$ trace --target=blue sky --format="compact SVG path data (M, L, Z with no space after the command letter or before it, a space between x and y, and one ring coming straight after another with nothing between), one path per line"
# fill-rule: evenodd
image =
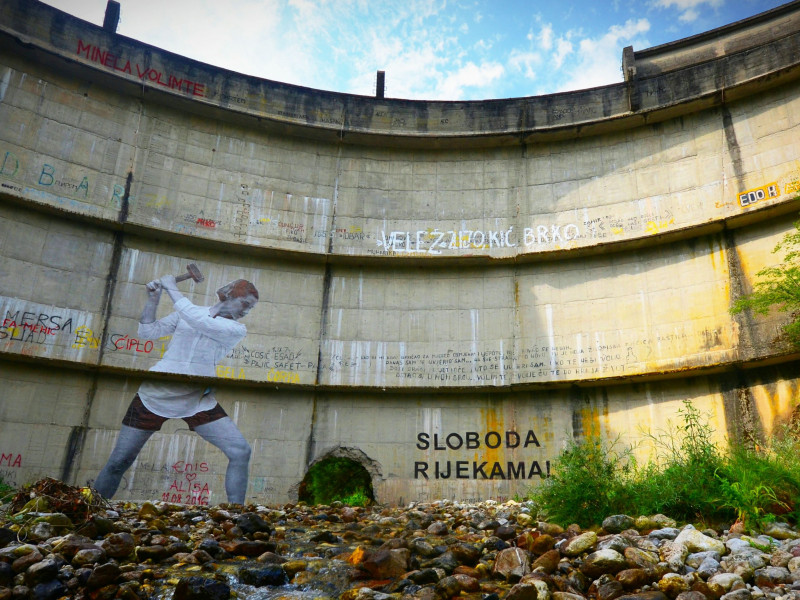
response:
M386 71L386 97L414 99L468 100L530 96L604 85L621 81L621 51L628 44L639 50L694 35L779 6L784 2L767 0L617 0L608 2L583 0L217 0L121 0L121 18L118 33L211 64L247 74L314 88L368 95L374 94L376 70ZM106 0L45 0L49 4L97 24L102 23Z

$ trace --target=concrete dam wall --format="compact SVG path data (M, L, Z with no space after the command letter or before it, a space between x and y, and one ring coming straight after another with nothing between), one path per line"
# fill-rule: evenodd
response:
M506 100L434 102L365 97L315 90L249 77L193 61L118 35L32 0L0 0L0 477L18 485L46 475L93 486L128 426L129 405L138 391L149 414L167 417L120 479L114 498L199 503L225 502L229 447L206 443L178 413L162 414L153 391L197 390L201 404L215 398L252 451L244 467L247 502L280 503L293 500L310 465L331 456L350 457L369 471L378 501L499 498L523 493L545 477L566 441L596 434L630 444L651 432L672 430L686 399L708 417L718 439L762 439L793 418L798 387L798 355L777 337L787 315L729 315L732 301L751 290L758 270L781 260L771 251L796 220L800 201L800 2L713 31L622 57L625 82L584 91ZM155 314L161 324L192 323L191 311L232 299L215 291L242 278L258 289L258 301L244 317L197 317L198 326L238 328L235 336L140 329L152 280L185 272L195 262L205 279L178 282L181 301L162 286Z

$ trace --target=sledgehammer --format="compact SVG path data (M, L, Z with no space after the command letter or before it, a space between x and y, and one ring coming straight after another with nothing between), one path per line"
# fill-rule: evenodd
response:
M191 263L187 265L187 272L183 274L176 276L175 279L176 283L189 279L191 279L198 283L202 282L205 278L195 263Z

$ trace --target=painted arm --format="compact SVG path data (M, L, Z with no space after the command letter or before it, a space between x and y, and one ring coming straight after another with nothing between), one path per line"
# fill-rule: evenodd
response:
M162 283L158 280L154 280L145 285L148 293L148 298L143 309L140 319L138 330L138 337L145 339L156 339L173 333L178 323L178 317L177 313L173 313L162 319L156 320L156 314L163 288Z
M146 284L146 289L148 293L148 297L140 317L139 323L144 324L152 323L156 320L155 318L162 291L162 285L157 279Z
M246 335L246 326L231 319L210 317L208 307L198 307L185 297L177 288L174 276L168 275L160 279L161 285L173 301L177 312L184 321L195 330L221 343L226 347L232 347Z

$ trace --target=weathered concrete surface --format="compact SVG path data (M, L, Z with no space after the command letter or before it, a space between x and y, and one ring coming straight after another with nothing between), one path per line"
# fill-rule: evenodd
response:
M204 65L101 30L37 2L2 0L0 31L0 375L6 391L0 400L0 475L19 483L45 473L81 483L93 480L113 446L122 417L147 370L158 362L170 341L137 339L146 282L197 262L206 280L179 284L192 303L213 305L217 288L238 277L256 285L261 300L244 320L248 335L216 365L217 397L253 447L248 498L279 503L294 495L308 465L330 454L364 458L381 501L510 496L539 481L567 438L596 434L636 442L644 429L664 429L687 398L710 415L718 435L762 437L792 417L797 384L795 355L775 340L784 315L730 317L731 300L751 289L757 270L780 259L770 251L790 227L800 203L800 2L720 30L654 49L625 53L626 83L592 90L532 98L454 103L370 99L258 80ZM153 437L124 481L119 497L215 502L223 500L224 457L176 420Z

